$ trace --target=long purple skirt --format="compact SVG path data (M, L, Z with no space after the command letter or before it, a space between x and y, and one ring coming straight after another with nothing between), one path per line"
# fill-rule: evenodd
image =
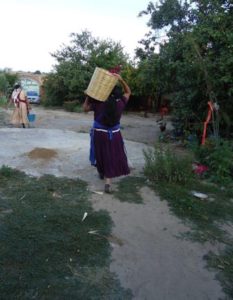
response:
M122 136L120 131L113 133L112 139L110 140L108 133L100 131L94 131L94 145L95 149L96 165L98 172L103 174L107 178L111 178L129 174L130 172L128 165L126 153Z

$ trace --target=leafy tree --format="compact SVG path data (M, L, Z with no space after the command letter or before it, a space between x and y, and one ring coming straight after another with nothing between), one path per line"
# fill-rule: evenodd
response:
M141 48L137 49L136 54L142 60L150 58L155 46L160 42L160 50L158 60L157 68L160 68L160 80L154 80L163 93L172 93L172 102L174 113L182 119L185 124L189 115L194 115L197 121L205 117L207 105L207 101L211 100L219 102L222 119L222 121L228 122L228 125L232 125L233 106L232 101L233 55L233 37L231 29L233 25L232 13L233 5L230 0L204 0L200 1L194 0L187 1L169 0L162 0L156 5L150 2L146 10L141 12L140 15L150 15L148 26L152 29L141 42ZM166 29L167 35L167 41L162 45L158 35L164 34Z
M0 96L4 96L8 97L10 94L12 90L14 83L17 81L18 77L16 74L14 74L4 71L0 71Z
M55 52L51 55L56 58L57 62L54 73L48 75L44 85L46 101L56 105L61 104L66 100L72 100L76 99L83 100L84 96L84 91L87 87L96 66L106 69L110 69L118 65L122 65L124 66L127 64L128 56L124 54L123 49L120 44L110 40L101 40L92 36L90 32L84 30L81 34L75 33L71 33L71 41L69 46L63 45L62 49ZM59 91L54 91L59 85Z

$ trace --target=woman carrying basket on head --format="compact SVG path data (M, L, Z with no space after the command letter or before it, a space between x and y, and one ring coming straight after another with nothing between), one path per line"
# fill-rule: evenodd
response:
M13 102L15 106L11 119L11 123L14 125L20 126L20 125L24 128L29 126L28 115L29 111L31 108L26 95L20 84L15 84L13 94L12 92L11 98L11 102Z
M119 74L112 74L117 77L123 88L124 92L123 95L119 86L115 86L107 100L103 102L94 99L87 96L83 105L84 112L94 111L94 123L91 132L91 143L90 156L91 164L97 167L97 170L101 179L105 179L105 193L111 193L111 184L112 178L130 174L130 172L123 140L120 129L120 121L122 113L128 101L131 94L131 91L129 87Z

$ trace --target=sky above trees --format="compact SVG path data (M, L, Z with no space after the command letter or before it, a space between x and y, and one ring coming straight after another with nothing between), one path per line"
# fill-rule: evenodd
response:
M43 72L51 71L54 63L54 59L50 54L59 49L63 44L67 44L71 38L69 36L71 32L79 33L83 30L89 30L93 35L102 39L110 39L121 43L127 53L132 57L139 41L148 30L146 17L138 18L138 13L146 8L149 1L141 0L123 0L113 1L101 0L97 1L91 0L10 0L1 2L0 34L1 36L0 59L0 69L9 68L14 70L33 71L39 70Z

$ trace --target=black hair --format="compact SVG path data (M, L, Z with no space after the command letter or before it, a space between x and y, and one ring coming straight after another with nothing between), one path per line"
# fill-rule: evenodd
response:
M115 86L112 91L109 97L105 103L105 109L103 118L102 122L105 126L112 127L117 124L117 122L119 118L116 107L117 105L117 100L121 98L122 98L122 91L120 87L119 86Z
M17 89L21 87L21 85L17 83L17 84L14 85L14 89Z

